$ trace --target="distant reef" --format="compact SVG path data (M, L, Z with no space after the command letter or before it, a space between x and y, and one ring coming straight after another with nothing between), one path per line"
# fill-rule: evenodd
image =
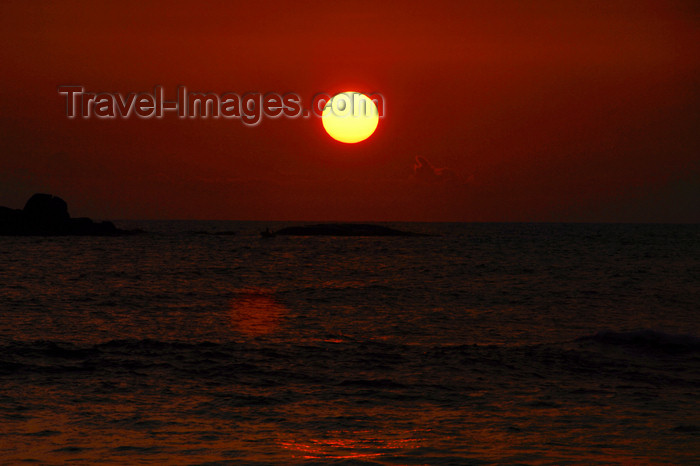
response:
M90 235L99 236L112 236L132 234L140 232L117 229L111 221L95 222L89 218L71 218L68 212L67 203L59 197L48 194L36 193L29 199L23 209L13 209L0 206L0 235L8 236L28 236L33 235L56 236L86 236Z
M268 235L281 236L429 236L423 234L404 231L391 228L379 225L368 224L343 223L339 224L323 224L296 226L289 227L281 229L273 233L268 233Z

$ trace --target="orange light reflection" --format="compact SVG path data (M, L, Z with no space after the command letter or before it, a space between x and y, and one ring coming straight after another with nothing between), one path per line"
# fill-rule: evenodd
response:
M419 448L421 444L421 439L415 438L380 438L376 432L368 431L337 431L335 432L328 432L329 438L320 438L297 441L280 442L280 445L287 449L300 453L300 457L304 459L347 459L370 458L385 455L391 450L403 450Z
M287 307L279 303L271 292L266 290L241 290L231 302L230 315L231 323L234 329L242 333L252 336L257 336L266 335L274 332L279 328L281 320L288 314L289 310Z

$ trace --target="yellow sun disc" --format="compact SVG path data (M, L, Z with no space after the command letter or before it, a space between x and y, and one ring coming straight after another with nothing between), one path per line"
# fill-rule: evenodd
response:
M357 143L370 137L378 126L379 116L376 104L367 96L358 92L348 91L336 95L325 105L322 115L322 121L324 128L329 135L336 140L345 143Z

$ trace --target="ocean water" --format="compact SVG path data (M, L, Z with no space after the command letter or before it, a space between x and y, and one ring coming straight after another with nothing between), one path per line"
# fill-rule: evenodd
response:
M257 232L283 224L243 222L117 222L120 227L140 227L153 233L126 237L0 237L0 463L5 464L327 464L699 464L700 456L700 228L696 225L486 224L395 224L390 226L441 236L382 238L279 237L262 240Z

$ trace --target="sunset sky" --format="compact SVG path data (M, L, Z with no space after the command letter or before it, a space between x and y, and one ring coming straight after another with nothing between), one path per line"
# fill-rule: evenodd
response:
M700 8L695 1L406 2L112 2L108 3L3 1L0 7L1 121L0 205L20 208L33 192L48 192L65 198L73 215L115 219L173 219L409 221L607 221L700 222ZM342 144L327 136L319 119L265 119L256 127L247 127L238 120L180 119L172 113L161 119L68 119L58 85L81 85L94 92L145 92L160 84L173 97L179 84L199 92L296 92L308 103L315 93L349 90L383 93L387 109L373 137L356 144Z

